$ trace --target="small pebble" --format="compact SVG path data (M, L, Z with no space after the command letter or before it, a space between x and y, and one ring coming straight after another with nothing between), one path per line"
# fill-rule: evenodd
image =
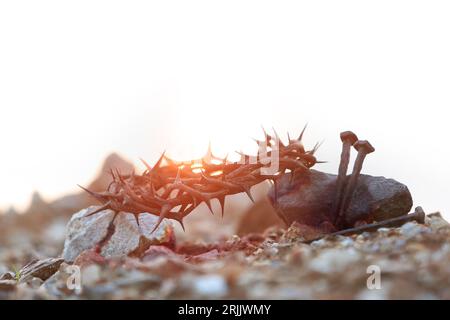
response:
M317 272L322 273L342 272L351 265L359 261L360 257L358 252L354 249L324 249L315 257L310 261L309 265L310 269Z
M427 231L428 231L428 228L418 224L415 222L409 222L405 224L400 228L400 234L408 238L412 238L418 235Z
M82 269L81 274L81 281L82 285L90 286L94 285L100 280L101 276L101 269L98 265L94 264L92 264Z
M196 293L202 296L211 297L217 298L225 296L228 292L228 286L226 281L223 276L217 275L212 274L195 278L195 280L193 283L193 287Z

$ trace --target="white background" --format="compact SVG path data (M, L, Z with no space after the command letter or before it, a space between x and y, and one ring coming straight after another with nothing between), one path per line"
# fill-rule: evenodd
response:
M141 157L154 161L164 149L174 158L185 159L201 156L210 139L219 156L237 150L256 151L250 138L259 136L261 124L297 135L305 123L310 123L306 141L311 147L316 141L325 140L318 156L330 162L317 168L331 172L337 171L340 148L339 131L352 130L375 146L377 151L369 156L362 170L366 173L393 177L409 186L417 205L422 205L427 211L440 210L450 218L450 205L447 199L450 168L448 109L450 105L450 2L446 1L208 1L14 1L0 1L0 207L5 209L11 204L23 209L33 190L38 190L49 200L76 189L76 183L87 184L107 154L116 151L134 161Z

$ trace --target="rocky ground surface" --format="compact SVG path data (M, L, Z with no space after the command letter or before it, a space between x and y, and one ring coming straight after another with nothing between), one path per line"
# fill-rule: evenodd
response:
M241 237L235 236L217 242L181 241L177 243L151 244L138 255L105 258L96 248L84 250L72 264L61 258L61 248L55 248L49 245L32 245L0 249L0 298L5 299L213 299L217 298L266 299L450 299L450 225L438 214L427 215L425 225L409 222L398 228L383 228L375 232L349 236L327 237L305 245L300 228L294 225L286 230L278 227L269 228L262 234L250 234ZM377 269L381 270L380 281L381 289L368 289L367 283L377 286L373 276ZM76 271L80 271L81 286L77 286ZM23 268L11 269L27 262Z
M224 219L218 214L211 216L206 207L186 218L186 233L177 225L166 221L152 233L156 218L148 214L142 214L137 217L122 212L118 214L105 210L93 215L95 201L81 192L49 202L45 201L36 192L28 209L24 213L8 212L0 215L0 299L408 299L450 299L450 226L438 213L428 215L423 225L412 221L397 228L382 228L374 232L343 236L330 236L308 243L308 237L317 237L296 223L286 230L265 196L268 187L260 186L251 190L257 200L253 206L233 196L227 206ZM134 169L132 165L114 154L107 158L100 173L88 187L95 191L104 190L111 180L107 174L110 168L120 168L123 172Z

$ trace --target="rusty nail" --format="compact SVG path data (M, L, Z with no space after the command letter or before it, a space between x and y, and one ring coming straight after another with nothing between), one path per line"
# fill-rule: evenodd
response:
M354 164L353 170L346 187L341 206L339 210L337 221L338 224L342 223L343 216L349 205L351 201L352 197L357 185L358 180L363 164L366 155L375 151L374 147L366 140L357 140L353 145L358 152L357 157Z
M416 207L414 212L409 214L373 223L352 228L348 228L343 230L328 234L323 235L323 236L306 241L305 243L310 243L314 241L318 240L324 237L331 236L359 234L363 232L370 232L378 230L380 228L392 228L399 227L408 222L416 221L417 223L424 224L425 222L425 214L421 206Z
M334 217L336 222L339 212L339 208L342 202L342 196L346 178L347 174L348 166L350 158L350 153L351 147L358 139L354 133L350 131L345 131L340 134L340 136L342 143L342 148L338 174L336 185L336 192L331 211L331 216Z

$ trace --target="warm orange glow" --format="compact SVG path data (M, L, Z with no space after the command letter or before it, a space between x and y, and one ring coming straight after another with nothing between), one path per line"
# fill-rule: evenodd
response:
M193 172L197 174L202 173L204 169L202 168L196 168L192 170Z
M202 164L200 163L195 163L191 165L191 168L194 169L203 168Z
M219 171L216 171L210 174L212 176L219 176L223 174L223 171L221 170L217 170Z

